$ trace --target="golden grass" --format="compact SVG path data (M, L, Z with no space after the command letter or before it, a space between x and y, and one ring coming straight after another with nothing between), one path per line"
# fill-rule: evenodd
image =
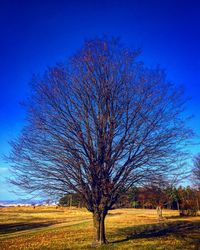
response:
M75 249L93 249L91 243L93 236L92 215L84 209L68 208L42 207L37 207L34 209L31 207L18 207L14 208L0 208L0 250L12 250L59 249ZM165 218L162 222L158 222L155 210L131 209L117 209L109 212L106 221L106 225L107 237L110 243L108 245L99 247L98 249L112 250L113 249L137 249L146 250L163 249L170 250L174 249L189 250L194 249L200 239L200 217L179 218L177 211L164 210L164 216Z

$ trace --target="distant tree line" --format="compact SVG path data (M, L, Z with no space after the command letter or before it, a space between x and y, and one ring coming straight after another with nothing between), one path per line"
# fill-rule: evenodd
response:
M200 195L200 189L191 188L190 186L186 187L179 186L178 188L174 187L161 188L155 187L151 187L147 186L145 187L137 188L133 188L128 191L119 202L118 207L128 207L141 208L158 209L158 208L162 210L163 208L170 209L179 210L180 215L183 216L196 215L199 209ZM159 215L162 217L162 214Z
M121 198L114 208L138 208L157 209L158 215L160 217L162 217L162 208L169 209L178 210L181 216L192 216L196 215L199 209L200 199L200 189L196 189L189 186L185 187L180 186L178 187L166 187L164 188L152 186L146 186L142 187L134 187L129 189ZM59 206L69 206L84 207L85 205L78 195L74 193L75 194L68 194L63 197L59 200Z

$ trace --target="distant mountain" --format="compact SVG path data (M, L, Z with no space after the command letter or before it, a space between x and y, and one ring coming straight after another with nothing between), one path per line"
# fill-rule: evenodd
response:
M43 200L31 200L25 199L27 200L0 200L0 207L16 206L21 205L22 207L22 205L26 206L35 205L56 205L56 202L55 201Z

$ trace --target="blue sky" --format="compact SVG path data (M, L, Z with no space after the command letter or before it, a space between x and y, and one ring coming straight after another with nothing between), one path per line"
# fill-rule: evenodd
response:
M187 95L192 98L188 105L187 114L193 114L194 118L189 124L198 134L200 127L200 14L200 1L190 0L119 0L114 1L96 0L53 1L49 0L41 1L37 0L33 1L1 0L0 5L0 108L0 155L8 154L9 150L8 141L18 135L25 122L25 114L19 103L29 94L29 83L33 73L42 73L47 67L64 60L75 52L83 43L84 39L105 35L121 37L123 43L134 48L142 48L142 54L140 58L149 66L161 65L166 70L169 79L178 84L184 85ZM0 159L0 199L13 199L18 196L10 192L11 188L5 180L9 176L7 163ZM193 154L200 152L200 146L190 147Z

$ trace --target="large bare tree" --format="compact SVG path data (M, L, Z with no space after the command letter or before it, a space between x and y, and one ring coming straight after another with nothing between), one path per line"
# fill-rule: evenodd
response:
M86 42L83 48L72 57L67 64L58 65L48 70L43 77L35 77L32 84L32 93L26 102L27 114L27 124L23 130L20 137L12 142L12 151L10 157L14 176L11 182L33 193L41 191L47 194L61 194L74 192L79 195L86 205L88 210L93 213L93 217L95 232L95 242L99 244L106 243L104 220L108 212L118 200L121 194L134 185L145 180L149 176L168 174L174 167L175 159L179 159L183 153L182 148L192 132L185 125L183 114L185 100L183 99L182 90L167 81L164 72L158 68L154 69L147 69L142 63L137 61L138 52L122 46L117 39L95 39Z

